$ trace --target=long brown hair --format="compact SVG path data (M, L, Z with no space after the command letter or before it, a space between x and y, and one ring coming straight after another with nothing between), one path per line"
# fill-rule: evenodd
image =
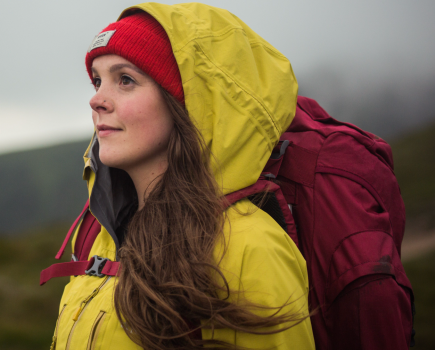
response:
M134 215L130 222L124 243L119 252L122 267L115 291L115 306L118 317L128 336L139 345L150 350L178 349L231 348L231 345L214 340L203 340L193 334L201 328L228 328L249 333L262 334L279 332L291 326L270 330L263 328L289 322L293 325L308 317L297 312L292 314L277 314L282 308L277 308L271 317L260 316L254 311L262 306L254 306L248 302L236 304L228 301L230 291L226 280L212 254L217 240L222 239L225 216L222 197L210 167L210 155L199 132L180 103L162 88L161 91L174 119L174 128L168 148L168 167L165 173L157 179L152 190L146 197L144 207ZM227 298L222 298L223 293Z

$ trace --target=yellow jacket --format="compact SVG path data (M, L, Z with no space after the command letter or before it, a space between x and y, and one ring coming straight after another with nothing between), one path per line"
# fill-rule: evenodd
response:
M227 11L202 4L194 3L169 6L155 3L144 3L125 10L120 18L133 9L142 9L157 19L167 32L181 73L187 109L219 163L220 169L214 168L215 176L225 194L244 188L256 182L282 132L286 130L294 117L297 93L297 83L288 60L235 16ZM293 303L284 310L308 314L308 279L305 261L293 241L271 217L260 209L247 216L239 214L254 210L253 204L245 198L228 209L228 221L225 227L227 250L220 266L232 289L243 293L232 297L234 302L241 295L258 304L279 307L289 300ZM141 349L130 340L118 321L113 304L113 295L116 277L99 278L85 275L71 278L70 283L65 287L55 332L55 349L121 349ZM103 226L89 254L117 260L118 243L114 230L124 207L129 204L128 198L131 188L112 189L113 173L98 160L98 141L95 135L84 156L85 162L84 178L89 186L90 210ZM216 338L241 347L256 349L315 349L309 317L301 323L285 331L270 335L251 335L224 329L212 333L206 329L201 332L204 339ZM222 244L218 243L215 249L215 257L220 256Z

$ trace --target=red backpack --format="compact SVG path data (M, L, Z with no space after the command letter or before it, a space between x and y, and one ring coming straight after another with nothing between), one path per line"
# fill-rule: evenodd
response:
M317 349L406 349L414 343L412 326L415 313L412 288L403 268L400 257L405 224L405 210L399 187L394 174L391 148L385 141L350 124L337 121L328 115L313 99L298 97L296 115L290 127L282 136L263 172L256 184L226 196L230 204L268 190L267 196L260 207L274 218L291 237L298 246L306 260L310 282L309 300L311 309L318 311L311 319ZM93 243L100 230L100 225L87 209L88 203L69 232L56 258L60 258L77 224L83 220L75 245L75 262L52 265L41 273L41 285L53 277L72 275L116 275L120 263L94 257L88 261L88 256Z

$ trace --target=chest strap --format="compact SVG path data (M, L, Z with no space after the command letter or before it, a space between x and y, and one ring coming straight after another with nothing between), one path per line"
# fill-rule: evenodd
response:
M108 276L116 276L119 269L120 263L112 261L106 258L102 258L96 255L88 261L74 261L55 264L42 271L40 275L40 285L44 284L52 278L59 277L85 275L101 277Z

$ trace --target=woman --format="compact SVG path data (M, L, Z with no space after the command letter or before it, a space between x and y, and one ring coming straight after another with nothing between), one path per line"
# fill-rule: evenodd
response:
M297 85L289 61L236 17L226 11L197 3L170 6L153 3L146 3L125 10L118 21L109 25L93 40L86 57L86 66L96 91L90 102L96 133L86 153L84 177L87 181L90 195L90 210L102 226L89 254L120 261L118 277L73 276L63 293L53 346L59 349L159 349L216 347L262 349L313 349L314 345L307 305L308 281L305 262L293 241L272 218L245 198L225 210L223 196L255 183L281 134L290 124L295 112Z

